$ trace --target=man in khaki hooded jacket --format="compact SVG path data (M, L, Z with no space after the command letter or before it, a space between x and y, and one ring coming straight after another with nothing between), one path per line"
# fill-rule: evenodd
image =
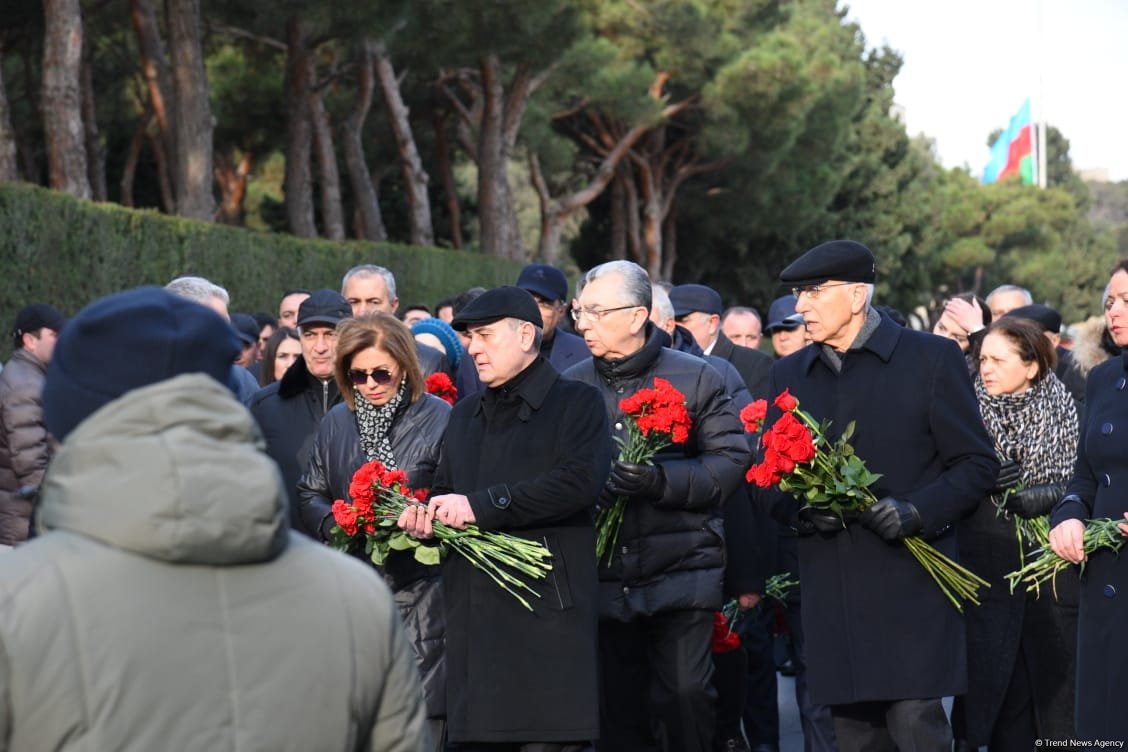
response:
M43 395L46 425L62 442L42 485L37 521L40 537L6 555L0 575L0 750L339 750L422 751L426 748L425 713L413 658L388 590L370 568L291 532L278 468L265 453L254 421L224 383L239 345L224 319L203 307L156 288L139 288L96 301L68 323L56 347Z

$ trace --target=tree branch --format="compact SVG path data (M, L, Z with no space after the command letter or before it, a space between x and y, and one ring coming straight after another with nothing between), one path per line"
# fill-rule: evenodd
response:
M210 33L223 34L234 37L246 39L284 52L287 51L287 45L283 42L273 38L255 34L247 30L232 26L216 23L208 20L205 25Z

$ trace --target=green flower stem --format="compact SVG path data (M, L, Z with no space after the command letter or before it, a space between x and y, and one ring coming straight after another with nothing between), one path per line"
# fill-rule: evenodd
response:
M596 557L610 566L614 557L628 499L620 495L609 507L600 508L597 514L595 523L596 533ZM620 461L632 464L648 464L658 452L671 444L670 436L656 431L649 436L643 435L634 420L628 420L628 436L626 441L621 441Z
M1048 544L1048 532L1047 542L1040 550L1036 550L1020 569L1005 575L1013 594L1020 583L1025 583L1027 592L1039 593L1042 585L1053 582L1058 574L1070 567L1072 563L1056 554ZM1124 520L1102 518L1087 521L1083 536L1083 551L1087 557L1100 550L1106 548L1118 553L1128 539L1120 531L1118 527Z

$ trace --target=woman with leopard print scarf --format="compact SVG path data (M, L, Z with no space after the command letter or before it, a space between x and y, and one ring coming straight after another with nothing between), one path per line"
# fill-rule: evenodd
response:
M1052 591L1030 596L1022 589L1012 595L1004 575L1021 567L1021 557L1037 546L1022 539L1014 518L1027 520L1045 516L1062 495L1073 470L1078 436L1078 419L1074 403L1066 387L1054 376L1055 349L1036 324L1020 318L1004 317L989 326L981 344L979 371L975 386L983 418L1003 467L995 494L984 500L959 529L961 562L991 583L980 606L970 608L967 617L969 690L957 701L952 715L956 737L973 749L984 744L991 750L1032 750L1036 740L1074 738L1073 708L1079 583L1076 571L1063 572Z

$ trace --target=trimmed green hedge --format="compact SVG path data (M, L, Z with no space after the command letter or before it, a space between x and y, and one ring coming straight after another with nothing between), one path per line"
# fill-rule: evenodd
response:
M385 243L306 240L287 235L264 233L129 209L115 204L96 204L27 184L0 184L0 331L8 332L17 310L29 302L48 302L70 316L94 299L116 291L144 284L163 285L176 276L191 274L205 277L229 290L232 310L276 312L281 293L290 288L338 288L344 272L359 263L376 263L394 271L401 306L420 302L431 307L437 300L476 285L487 287L514 283L522 264L468 252ZM0 338L0 354L6 359L10 351L10 337Z

